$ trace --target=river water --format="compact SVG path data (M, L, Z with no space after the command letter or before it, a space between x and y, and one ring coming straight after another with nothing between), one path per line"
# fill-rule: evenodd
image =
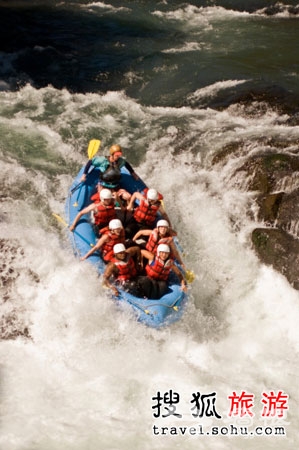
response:
M1 207L0 216L1 292L0 354L1 398L0 447L4 450L26 450L217 449L293 449L298 447L299 412L298 403L299 295L279 273L260 263L252 248L249 234L257 224L254 194L243 189L242 173L237 187L230 178L239 160L233 159L224 168L211 163L223 148L241 141L248 153L266 150L256 144L263 138L294 142L299 140L297 118L299 63L298 55L299 3L288 1L136 1L22 1L0 1L0 121ZM181 321L159 331L137 323L128 311L119 310L103 289L89 263L80 263L73 256L63 227L53 219L52 212L63 215L68 188L80 167L86 162L88 141L93 138L101 139L104 154L112 143L121 143L128 160L147 183L164 194L166 207L183 245L185 264L197 274L190 288L190 303ZM277 409L266 418L261 400L271 393L288 395L287 410ZM249 395L248 410L230 415L230 396ZM196 418L190 402L197 392L210 400ZM162 398L160 412L156 407L159 392ZM284 427L285 435L278 434L278 427Z

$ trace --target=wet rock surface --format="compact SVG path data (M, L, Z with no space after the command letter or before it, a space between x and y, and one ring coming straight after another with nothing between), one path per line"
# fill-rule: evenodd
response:
M275 153L271 151L263 154L254 156L249 159L236 171L236 175L240 171L247 173L247 189L251 191L257 191L263 195L270 194L279 189L285 179L292 179L294 174L298 172L298 181L299 179L299 156L295 155L285 154L281 152Z
M235 158L236 166L230 182L239 189L254 193L257 213L255 219L259 224L252 233L251 239L255 252L263 263L273 266L274 269L283 274L294 288L299 289L299 142L291 139L285 140L270 138L262 138L252 144L250 152L242 141L229 144L214 159L212 163L225 166ZM253 218L252 211L248 211L248 215Z
M257 253L263 262L271 265L278 271L283 274L294 288L299 289L299 278L298 274L299 260L299 240L281 229L277 228L256 228L252 233L252 241Z

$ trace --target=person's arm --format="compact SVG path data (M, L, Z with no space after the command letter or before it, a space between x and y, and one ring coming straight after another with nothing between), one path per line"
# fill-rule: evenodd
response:
M137 244L135 247L131 247L127 248L126 252L133 258L136 270L137 270L137 273L140 273L143 268L142 261L142 249L141 251Z
M181 291L182 289L185 293L187 290L187 286L184 278L181 272L175 264L173 262L172 269L178 277L181 283Z
M142 229L140 230L136 233L132 239L133 241L137 241L141 236L150 236L150 234L151 234L153 230L150 229L146 230L148 229L142 230Z
M142 257L141 256L141 251L139 247L138 246L134 246L127 249L126 251L130 256L134 258L135 256L135 260L138 267L137 266L137 271L139 271L142 266L141 267L142 262L141 264Z
M147 250L143 249L141 251L142 257L146 258L148 260L148 264L151 264L154 259L154 257L155 257L153 253Z
M116 296L120 295L117 289L109 280L112 275L116 273L117 269L117 268L114 263L110 262L107 266L103 275L103 286L105 286L111 289Z
M95 204L92 204L82 210L78 213L70 227L69 226L70 231L73 231L75 228L77 223L82 216L90 212L94 209L95 209Z
M95 167L99 167L99 168L101 172L105 171L108 166L109 166L109 162L106 157L102 156L96 156L89 160L88 161L84 168L83 174L80 181L85 182L86 178L87 175L92 164Z
M174 242L172 240L170 243L170 247L174 257L175 257L175 258L184 269L185 266L180 255Z
M88 161L85 166L84 169L82 176L80 181L85 182L86 178L86 176L92 164L92 160L88 160Z
M132 166L126 161L124 165L129 172L133 177L136 180L140 179L139 178L137 174L135 172Z
M121 200L117 192L112 192L112 195L116 205L116 202L119 206L121 211L124 212L126 209Z
M87 253L82 257L80 259L81 261L85 260L94 253L102 247L104 243L108 240L108 236L106 234L102 236L101 237L94 246L90 249L88 253Z
M141 200L145 198L138 192L134 192L132 196L127 207L127 210L133 210L135 200Z

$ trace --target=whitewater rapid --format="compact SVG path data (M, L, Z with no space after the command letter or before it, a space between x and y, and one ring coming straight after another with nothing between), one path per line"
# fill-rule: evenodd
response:
M250 232L256 224L247 215L248 205L253 205L252 194L231 184L229 175L234 169L234 163L224 171L211 164L212 158L223 145L239 138L247 139L260 133L287 133L286 118L270 110L260 117L242 117L242 107L233 107L221 112L208 109L144 107L121 93L77 95L49 87L39 90L26 86L17 93L1 93L2 107L0 126L4 138L1 145L2 191L0 232L2 265L7 260L14 273L2 271L8 281L1 287L8 299L2 300L1 381L1 448L7 450L28 449L141 449L246 449L250 448L293 449L298 439L299 418L297 384L299 295L280 274L260 263L250 244ZM87 142L91 138L101 138L104 150L116 138L125 149L128 159L148 185L157 188L164 194L165 204L182 244L186 266L196 272L196 279L190 287L189 305L181 321L163 330L154 330L136 322L129 311L119 309L102 287L94 269L74 258L63 227L52 218L52 211L63 216L67 190L78 170L86 161ZM264 391L281 390L289 395L289 413L284 421L287 437L217 436L174 436L154 435L152 426L198 426L200 422L191 415L187 402L193 392L216 393L217 410L223 418L216 424L224 427L228 422L228 397L234 391L244 390L256 395L256 415L249 426L261 425L259 398ZM182 418L154 418L152 407L157 391L180 393ZM292 127L293 135L299 134L298 127ZM206 419L201 421L207 427L212 422ZM214 90L210 85L207 96Z

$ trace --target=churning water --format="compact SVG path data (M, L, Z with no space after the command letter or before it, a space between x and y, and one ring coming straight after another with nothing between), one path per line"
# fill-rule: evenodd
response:
M224 168L211 162L224 147L239 141L249 154L264 150L254 145L261 136L299 142L299 127L292 122L293 102L298 93L298 4L291 2L243 2L117 1L103 2L0 2L3 43L0 54L0 116L1 206L0 217L1 293L1 397L0 447L4 450L25 450L216 449L295 449L298 445L299 414L298 405L299 296L282 275L260 263L251 246L250 233L256 225L254 195L246 190L242 173L237 187L230 178L240 159L232 159ZM127 158L147 184L164 193L165 204L182 244L186 266L197 274L190 288L190 303L181 321L167 328L156 331L136 322L129 311L119 309L104 291L94 270L74 258L64 230L52 216L52 211L62 215L68 188L81 165L86 162L88 140L101 138L103 151L116 142L123 146ZM262 417L262 395L269 392L288 394L288 412L282 417ZM254 394L253 416L228 417L231 394ZM195 392L215 398L213 414L194 417L190 401ZM179 394L175 413L167 417L167 394ZM253 92L266 93L270 101L241 102ZM164 397L160 417L155 416L158 392ZM277 434L277 426L284 426L285 436ZM264 435L254 433L259 426Z

